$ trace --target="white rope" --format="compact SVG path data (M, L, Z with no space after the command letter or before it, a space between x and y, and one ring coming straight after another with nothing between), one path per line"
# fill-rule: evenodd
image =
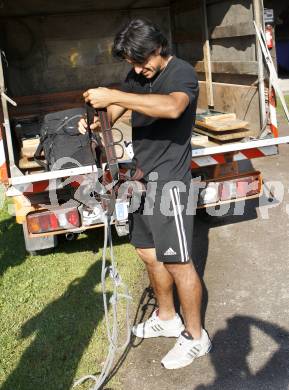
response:
M104 363L103 368L99 376L91 375L84 376L74 383L73 388L88 380L94 381L96 383L89 390L96 390L100 389L107 379L114 361L115 356L117 351L126 349L130 341L131 330L130 311L130 302L132 298L129 293L127 285L124 284L117 270L113 248L111 230L111 220L110 216L104 215L103 219L105 232L104 235L104 243L102 259L102 264L101 279L103 298L105 320L109 345L107 357ZM127 336L125 342L122 346L118 347L118 303L120 298L124 298L126 301L126 316ZM109 301L112 307L112 317L113 315L112 329L111 326L109 316L109 311L106 287L106 277L108 272L113 282L113 293ZM109 243L111 266L106 266L106 256L108 245ZM125 293L119 293L118 290L121 286Z

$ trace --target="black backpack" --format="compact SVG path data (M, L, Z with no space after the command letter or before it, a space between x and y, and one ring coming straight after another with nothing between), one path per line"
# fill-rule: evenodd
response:
M87 131L84 135L78 132L78 123L81 117L85 116L86 110L83 108L75 108L52 113L45 115L40 130L40 143L34 155L34 160L47 171L71 168L82 166L95 164L100 167L100 151L98 143L95 136L91 135ZM43 150L46 163L41 158Z

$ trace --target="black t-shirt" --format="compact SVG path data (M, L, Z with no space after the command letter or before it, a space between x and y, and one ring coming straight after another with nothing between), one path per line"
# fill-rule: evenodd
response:
M124 91L139 94L169 94L173 92L183 92L187 94L189 98L189 104L183 113L176 119L153 118L137 112L132 112L132 138L134 157L138 167L143 170L146 180L151 172L158 172L158 180L164 181L175 180L188 180L190 177L191 153L191 134L195 119L198 94L199 91L197 78L193 67L188 63L176 57L173 57L162 72L156 75L154 79L148 80L142 74L137 75L133 69L129 72L126 79L121 88Z

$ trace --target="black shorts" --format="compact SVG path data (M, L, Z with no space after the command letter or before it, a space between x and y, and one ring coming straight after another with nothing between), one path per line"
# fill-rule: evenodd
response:
M130 239L132 244L137 248L155 248L158 261L169 263L184 263L189 262L191 258L193 235L194 216L195 212L194 202L189 198L194 196L190 183L175 181L163 184L158 184L156 189L151 190L153 185L148 187L146 195L142 197L140 206L137 210L130 214Z

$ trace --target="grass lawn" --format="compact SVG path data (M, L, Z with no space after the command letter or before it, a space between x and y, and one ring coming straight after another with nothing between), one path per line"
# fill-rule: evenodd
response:
M104 324L102 298L100 282L103 228L80 235L76 241L70 242L61 239L59 245L53 252L38 255L33 257L26 254L20 225L15 224L15 218L10 216L5 208L0 211L0 309L1 313L0 322L1 333L0 340L1 347L0 358L0 390L70 390L75 379L87 374L101 372L101 363L105 360L107 349L106 331ZM139 276L144 271L132 246L128 243L127 238L117 238L115 234L115 253L120 273L133 292L137 292ZM114 389L119 387L117 376L110 382L109 387ZM77 388L81 390L90 388L91 382Z

